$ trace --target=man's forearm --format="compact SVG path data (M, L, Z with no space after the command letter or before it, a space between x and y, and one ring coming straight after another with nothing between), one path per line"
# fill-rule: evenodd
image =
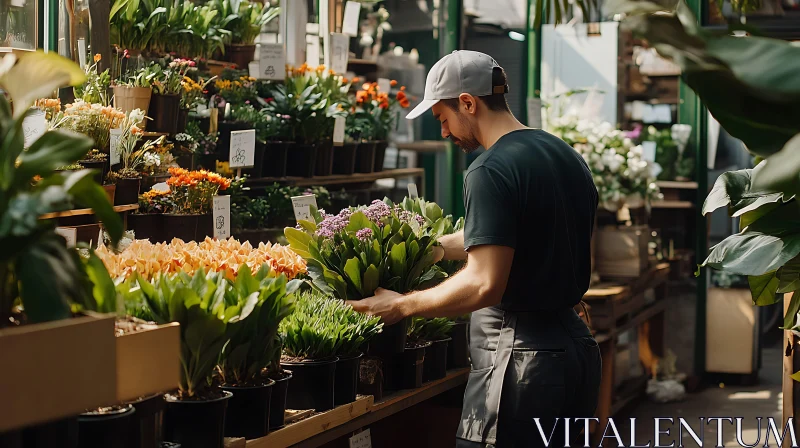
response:
M430 289L411 293L400 298L400 307L404 316L417 316L429 318L440 317L456 317L480 309L500 303L502 296L502 291L495 290L481 281L480 277L467 268L440 285Z
M463 229L453 234L444 236L438 239L439 242L444 250L444 260L467 260L467 253L464 249L464 236Z

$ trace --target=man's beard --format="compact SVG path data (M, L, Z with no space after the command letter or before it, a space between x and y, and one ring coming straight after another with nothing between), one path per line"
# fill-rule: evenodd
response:
M469 154L475 151L480 148L480 144L474 137L470 135L469 137L463 139L459 139L455 137L451 134L449 138L454 144L460 147L465 154Z

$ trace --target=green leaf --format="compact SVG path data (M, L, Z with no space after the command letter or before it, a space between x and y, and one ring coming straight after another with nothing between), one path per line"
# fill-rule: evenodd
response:
M89 257L86 263L86 272L93 285L93 293L94 299L98 306L97 312L108 313L114 313L118 312L117 294L115 286L104 264L94 251L90 251Z
M380 274L377 267L372 263L366 270L364 274L362 291L364 296L368 297L374 295L375 290L378 288L380 279Z
M752 188L753 179L763 168L763 163L754 169L747 169L723 173L719 176L704 203L703 210L704 215L724 206L729 206L729 214L734 217L753 211L764 205L781 201L783 193L772 193Z
M57 130L47 132L35 141L28 150L23 152L19 158L20 164L17 168L17 182L27 182L36 175L44 177L49 176L58 167L72 164L79 160L92 149L93 143L90 138L73 132L64 130Z
M796 258L786 264L777 271L777 276L780 281L777 291L779 293L789 293L800 289L800 259Z
M352 283L355 287L359 294L363 295L361 275L361 265L358 258L352 258L346 261L344 271L348 278Z
M96 217L103 225L111 240L114 246L121 239L124 230L122 220L116 212L103 188L94 181L92 170L81 170L74 173L65 181L65 186L78 204L93 210Z
M348 224L345 230L350 233L354 233L361 229L368 228L373 229L373 223L365 216L363 212L356 212L351 216Z
M765 190L780 192L787 195L795 195L800 194L800 134L789 140L782 150L771 156L758 165L758 172L754 172L753 179L754 188Z
M390 254L390 271L393 276L403 278L406 272L406 255L407 257L405 242L402 242L392 247Z
M80 269L66 247L66 243L63 238L54 233L49 233L44 235L36 242L25 249L17 259L15 271L19 285L19 293L29 322L36 323L65 319L70 317L70 300L83 304L83 297L86 293L83 286L79 284L77 273Z
M795 320L800 309L800 294L793 294L789 305L785 313L784 322L782 329L789 329L793 328L795 324Z
M778 287L779 281L777 277L777 271L758 276L749 276L748 280L754 305L759 306L764 306L771 305L777 302L776 297L776 292Z
M292 250L303 258L312 258L308 250L309 244L313 243L312 236L303 231L290 227L286 227L284 231L285 236Z
M56 52L45 53L40 50L33 52L24 52L19 54L17 63L7 71L0 73L0 85L10 97L14 105L14 117L18 118L25 114L36 99L46 97L58 88L82 84L87 79L84 71L76 64L70 60L60 56Z

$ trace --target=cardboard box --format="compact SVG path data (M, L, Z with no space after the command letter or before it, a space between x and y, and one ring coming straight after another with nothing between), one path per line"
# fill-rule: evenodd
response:
M0 358L2 365L0 374L0 432L28 426L81 413L88 409L114 404L116 400L116 346L114 334L114 315L93 315L0 330Z
M116 386L116 396L118 402L129 401L159 393L173 390L178 387L180 379L180 327L178 323L170 323L154 329L138 331L116 337L116 373L117 377Z
M596 233L595 252L595 267L597 272L601 277L610 278L623 278L638 277L649 267L648 244L650 237L650 229L646 226L623 226L615 227L600 227Z

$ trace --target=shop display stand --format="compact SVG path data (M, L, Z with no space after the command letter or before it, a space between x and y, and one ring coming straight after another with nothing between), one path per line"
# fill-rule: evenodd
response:
M370 173L357 173L346 175L316 176L308 178L294 177L273 178L269 177L254 179L248 179L247 184L252 187L256 188L271 185L276 182L281 184L301 187L316 186L370 184L380 179L395 179L409 177L419 177L424 184L424 177L425 171L421 168L406 168L404 169L396 169ZM421 185L420 191L424 191L424 185Z

